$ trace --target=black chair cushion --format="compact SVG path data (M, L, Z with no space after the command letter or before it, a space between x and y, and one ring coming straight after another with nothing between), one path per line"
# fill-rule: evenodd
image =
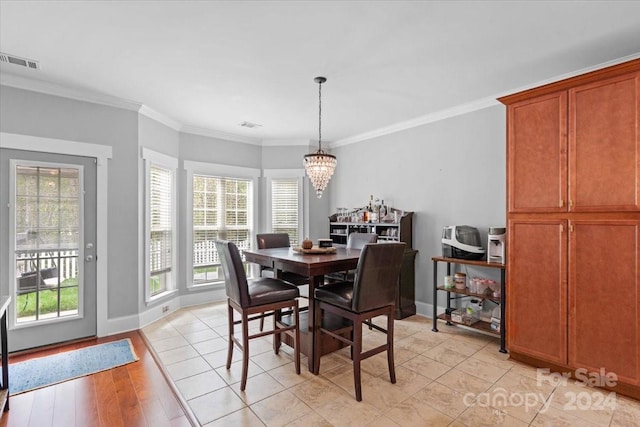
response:
M248 279L249 302L249 306L256 306L293 299L299 297L299 290L297 286L278 279L267 278Z
M318 300L352 311L353 283L344 281L340 282L328 283L321 287L315 289L314 295L316 300Z

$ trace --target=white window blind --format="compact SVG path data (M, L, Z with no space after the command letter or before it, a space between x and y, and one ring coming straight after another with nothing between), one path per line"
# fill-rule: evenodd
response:
M173 171L157 165L151 165L149 171L149 237L150 295L154 296L168 290L172 282L171 277L173 269L172 261L173 233Z
M285 233L289 234L291 244L295 246L300 243L299 228L299 181L297 178L275 179L271 180L271 217L272 232L277 233Z
M250 238L252 234L251 212L253 201L252 181L247 179L240 179L225 177L219 177L194 174L192 182L193 188L193 284L200 284L223 280L224 276L214 242L219 239L233 241L241 251L250 248Z

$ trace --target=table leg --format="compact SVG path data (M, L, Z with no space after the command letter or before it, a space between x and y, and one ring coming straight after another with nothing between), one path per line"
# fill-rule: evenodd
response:
M309 348L311 349L310 354L308 355L308 368L310 372L315 372L315 364L314 364L316 352L321 350L315 346L316 339L315 335L319 332L319 325L315 325L315 307L314 292L316 288L324 284L324 276L311 276L309 279L309 297L308 320L308 327L310 342Z

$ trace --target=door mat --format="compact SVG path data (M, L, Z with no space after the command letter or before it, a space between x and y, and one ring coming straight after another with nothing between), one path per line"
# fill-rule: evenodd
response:
M71 351L29 360L9 365L9 394L13 395L33 390L110 369L137 361L138 359L130 339L122 340L99 344Z

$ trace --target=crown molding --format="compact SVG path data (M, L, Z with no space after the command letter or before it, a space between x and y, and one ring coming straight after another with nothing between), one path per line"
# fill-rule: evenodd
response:
M142 104L129 101L109 95L82 89L73 88L37 79L25 77L9 73L3 72L0 75L0 84L11 87L56 96L73 99L79 101L95 103L102 105L134 111L139 111L142 106Z
M298 138L291 139L266 139L262 140L262 146L309 146L313 143L310 139Z
M191 126L185 125L180 128L180 132L185 133L225 140L230 141L241 142L243 143L261 146L263 141L260 138L250 137L218 131Z
M180 132L183 127L181 123L145 105L142 105L140 108L139 113L172 129L178 132Z
M493 97L489 97L475 101L415 118L407 121L400 122L396 124L371 131L334 141L334 142L328 145L332 148L347 145L406 130L468 113L501 104Z

